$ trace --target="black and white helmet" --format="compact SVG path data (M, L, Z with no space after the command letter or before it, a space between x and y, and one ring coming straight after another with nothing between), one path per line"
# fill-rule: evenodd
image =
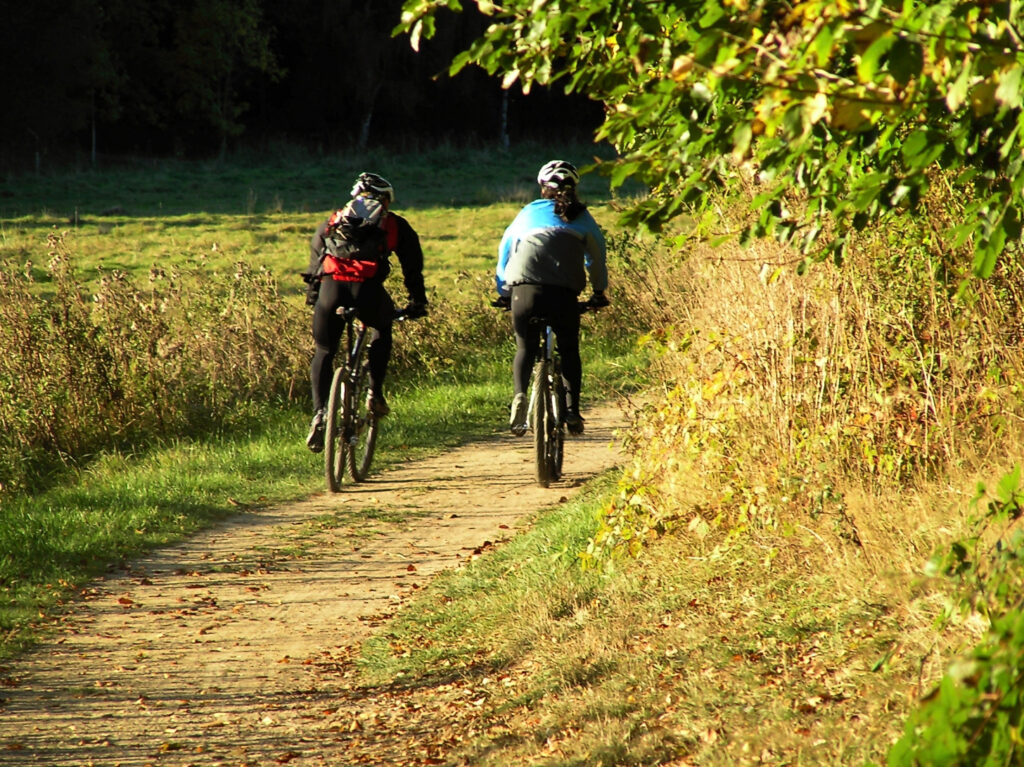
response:
M369 197L380 200L386 200L391 204L394 200L394 190L390 183L380 175L368 172L363 172L358 177L351 191L352 198L363 196Z
M576 167L567 161L553 160L544 165L540 170L537 177L537 181L540 186L556 190L568 187L574 188L579 184L580 176Z
M354 198L343 208L335 212L328 220L327 234L333 234L340 231L343 236L349 237L356 236L361 232L369 231L380 226L385 213L385 206L381 200L366 195L362 195Z

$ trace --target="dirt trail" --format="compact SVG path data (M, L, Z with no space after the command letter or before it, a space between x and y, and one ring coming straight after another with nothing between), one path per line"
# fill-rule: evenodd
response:
M0 765L244 765L445 764L449 747L458 740L460 685L441 685L437 690L367 692L350 685L347 661L357 646L433 574L454 567L514 534L529 514L569 497L589 478L620 461L614 431L623 424L620 410L612 407L589 411L586 434L567 443L566 478L546 490L533 483L531 440L503 434L428 459L405 464L337 494L322 494L295 505L252 510L177 547L164 549L99 582L60 636L20 661L0 695Z

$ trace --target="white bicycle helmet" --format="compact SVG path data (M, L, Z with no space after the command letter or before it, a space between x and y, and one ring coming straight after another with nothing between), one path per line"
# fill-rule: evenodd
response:
M380 175L368 172L363 172L358 177L351 191L352 198L363 196L370 197L376 199L386 199L390 203L394 201L394 190L390 183Z
M553 160L543 165L537 176L537 181L540 186L558 190L567 187L575 187L579 184L580 176L576 167L567 161Z

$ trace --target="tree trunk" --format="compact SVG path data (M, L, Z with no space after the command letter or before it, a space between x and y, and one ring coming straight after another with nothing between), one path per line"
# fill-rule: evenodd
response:
M507 150L510 146L510 139L508 131L508 109L509 93L508 89L503 89L500 108L499 142L502 148Z
M379 79L373 88L366 102L366 106L360 126L356 149L361 153L365 151L368 145L372 120L374 112L376 99L383 83L383 79Z
M94 92L92 97L91 120L91 149L90 154L91 166L94 170L97 165L97 137L96 98Z

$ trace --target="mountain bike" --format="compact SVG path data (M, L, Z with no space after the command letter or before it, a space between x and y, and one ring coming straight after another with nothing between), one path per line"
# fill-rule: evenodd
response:
M356 309L352 307L339 307L336 311L345 320L344 347L336 357L339 361L335 369L327 403L324 442L325 473L329 489L333 492L340 492L346 469L354 482L362 482L367 478L377 442L379 418L368 406L366 399L369 388L369 367L365 351L372 337L372 331L356 317ZM402 312L396 312L395 320L402 320L404 316Z
M544 317L532 317L529 324L543 326L529 387L527 423L532 431L534 440L536 477L538 484L545 488L561 479L562 473L566 427L565 417L567 408L566 392L561 370L561 360L557 350L553 329ZM577 309L582 314L588 311L595 311L600 307L589 302L577 302ZM499 301L492 304L505 308Z

